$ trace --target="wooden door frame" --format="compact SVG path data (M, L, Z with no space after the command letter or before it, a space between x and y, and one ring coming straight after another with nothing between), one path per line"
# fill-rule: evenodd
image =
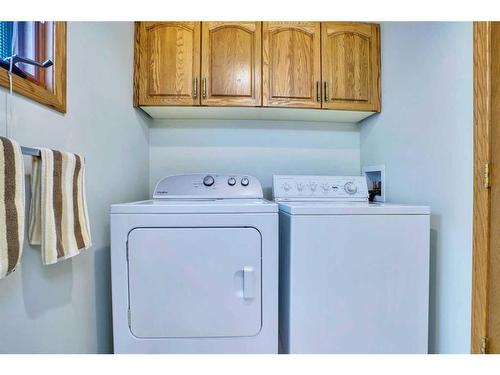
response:
M473 29L473 134L474 138L473 147L474 152L473 161L474 169L473 178L473 251L472 290L471 325L471 353L487 353L488 323L488 294L490 246L490 206L491 200L489 184L489 169L491 146L491 66L491 22L473 22Z

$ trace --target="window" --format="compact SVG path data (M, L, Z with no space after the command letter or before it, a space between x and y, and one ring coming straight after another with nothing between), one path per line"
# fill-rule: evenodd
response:
M44 68L18 61L13 69L13 90L23 95L62 112L66 112L66 22L17 22L0 22L0 68L0 85L9 87L9 79L8 72L10 64L6 59L14 54L30 60L42 63L47 60L51 60L54 65Z

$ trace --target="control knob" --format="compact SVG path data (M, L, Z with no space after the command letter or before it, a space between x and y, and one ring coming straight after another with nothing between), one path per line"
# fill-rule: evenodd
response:
M234 177L230 177L228 180L228 185L233 186L236 184L236 179Z
M206 176L205 176L203 180L203 184L208 187L213 185L215 182L214 178L212 176L208 175Z
M248 186L249 184L249 179L245 177L241 179L241 185L244 186Z
M351 181L346 183L345 182L344 188L345 192L351 195L355 194L357 192L357 188L355 184Z

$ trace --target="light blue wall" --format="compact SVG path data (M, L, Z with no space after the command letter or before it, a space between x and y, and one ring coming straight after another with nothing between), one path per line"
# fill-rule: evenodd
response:
M381 28L382 62L382 113L364 121L361 126L361 165L385 164L388 201L430 205L432 210L431 225L431 272L430 337L429 344L431 352L448 353L469 353L470 346L472 191L472 23L443 23L384 23Z
M272 174L358 174L360 161L359 142L359 131L356 125L348 124L314 123L277 121L185 120L156 120L150 131L150 190L153 190L157 181L166 175L179 173L202 172L237 173L253 175L261 179L266 197L271 197Z
M12 97L13 137L24 145L41 146L81 153L86 159L86 183L93 247L80 255L51 266L42 266L39 248L31 247L25 242L21 266L17 271L0 282L0 353L85 353L108 352L112 349L111 304L109 246L109 206L113 203L143 199L148 196L148 118L142 113L132 108L133 44L133 23L77 23L69 22L68 27L68 75L67 114L63 115L18 95ZM5 135L5 98L7 90L0 88L0 134ZM26 182L29 186L30 158L26 158ZM27 189L27 203L30 197Z

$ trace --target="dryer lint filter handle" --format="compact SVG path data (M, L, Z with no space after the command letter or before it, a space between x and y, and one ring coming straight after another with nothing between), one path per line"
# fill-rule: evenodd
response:
M153 199L222 199L239 198L248 199L250 198L263 199L263 193L261 184L257 178L248 175L232 174L223 174L210 173L206 174L189 174L168 176L161 179L157 184L153 195Z
M290 201L294 200L327 201L358 202L368 202L368 190L365 176L309 176L287 175L275 175L273 178L273 197L275 201Z

